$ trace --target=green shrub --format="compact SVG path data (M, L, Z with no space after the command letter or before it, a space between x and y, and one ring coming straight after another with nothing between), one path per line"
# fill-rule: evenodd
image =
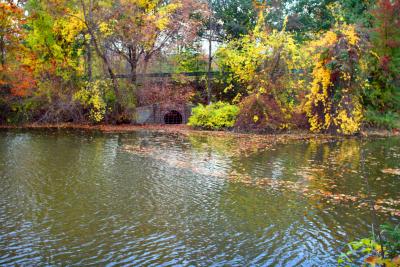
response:
M346 251L340 254L338 261L339 266L394 266L399 266L400 260L400 225L392 225L387 223L380 226L380 233L381 239L377 240L374 234L372 238L365 238L348 243Z
M19 124L29 122L35 120L37 115L40 110L42 103L38 100L31 98L12 98L6 101L0 98L0 124L4 123L7 124Z
M237 116L239 112L239 108L237 106L222 102L219 102L205 106L201 104L196 107L192 109L192 115L189 119L188 125L195 127L197 127L216 130L224 128L229 128L233 127L236 121Z
M400 128L400 118L399 114L389 111L385 113L381 113L373 109L368 109L365 114L365 120L368 125L372 127L375 127L387 129L391 129Z

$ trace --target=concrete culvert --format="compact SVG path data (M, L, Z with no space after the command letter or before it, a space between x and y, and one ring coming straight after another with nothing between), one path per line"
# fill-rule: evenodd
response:
M179 112L175 110L172 110L165 114L164 119L165 124L182 124L182 116Z

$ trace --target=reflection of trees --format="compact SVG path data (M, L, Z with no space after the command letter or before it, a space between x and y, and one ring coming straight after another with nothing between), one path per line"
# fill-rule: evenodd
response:
M331 196L327 198L322 192L357 192L362 189L362 182L359 176L359 170L360 144L358 140L345 140L344 142L322 143L311 142L307 144L278 145L267 151L247 157L239 157L234 159L233 169L244 177L250 177L262 176L280 180L293 180L311 189L309 194L284 189L275 191L265 187L258 189L252 186L248 187L241 184L235 184L229 183L221 198L220 206L231 225L232 232L250 232L256 235L263 235L267 238L272 235L268 231L281 233L275 238L280 238L279 245L290 246L290 242L295 243L297 238L301 237L303 241L315 244L314 248L323 250L327 253L326 248L318 241L331 243L330 251L334 254L337 247L358 235L367 233L369 218L367 210L357 210L351 202L335 202ZM283 169L282 175L275 177L274 175L277 161ZM293 229L304 229L302 233L289 231ZM260 168L264 168L264 172L260 176ZM353 229L356 224L358 229ZM274 246L273 241L270 246Z
M230 240L234 247L234 251L250 258L255 257L266 251L263 261L271 259L271 255L280 254L285 261L289 255L314 258L324 254L325 264L330 255L334 258L337 253L337 249L345 243L361 234L368 233L368 221L362 221L368 216L361 215L350 207L330 204L319 207L316 201L306 198L302 198L294 191L282 191L278 192L272 191L267 188L244 187L243 185L229 183L221 193L219 208L222 214L223 221L227 223L224 230L228 236L238 236Z
M230 243L232 251L240 245L243 253L260 248L254 240L261 242L274 237L269 250L286 243L295 245L298 240L314 240L319 247L318 238L310 234L311 229L331 231L333 238L344 239L342 232L348 233L361 223L357 217L364 219L364 214L348 205L326 202L321 192L312 197L301 192L300 188L309 188L311 193L325 191L344 193L363 192L363 183L359 171L359 161L361 146L366 152L366 172L372 179L371 186L378 197L386 193L395 198L400 181L380 172L383 167L398 167L399 139L374 140L361 145L358 139L344 140L340 142L315 142L274 145L262 151L239 153L236 148L244 143L233 138L195 136L165 135L145 133L118 135L83 135L58 132L50 133L12 135L0 141L0 167L3 189L0 193L0 200L9 205L0 207L1 213L7 214L8 222L20 231L13 239L31 243L45 260L53 257L51 248L61 252L75 249L83 244L88 244L82 255L74 255L69 259L72 263L86 256L96 255L98 246L103 243L104 254L117 253L129 242L141 240L136 251L149 249L148 239L154 238L154 248L158 247L157 238L173 237L169 242L177 242L187 248L201 251L211 243L215 243L218 251L225 251L225 245ZM296 185L296 190L261 188L228 182L225 178L232 173L253 180L264 178L282 181L289 181ZM133 144L137 147L151 147L150 154L129 153L121 149L125 144ZM172 244L162 255L171 255ZM385 178L385 183L373 181L377 177ZM61 255L52 259L56 262L64 260ZM34 234L34 241L28 239Z
M304 215L305 205L297 198L295 193L288 191L283 191L278 193L267 189L261 190L254 187L244 187L243 185L235 183L228 183L226 189L221 192L220 203L220 207L232 227L239 232L245 231L256 232L271 225L275 225L281 230L289 226L292 222L297 220Z
M223 136L225 137L206 135L207 136L197 135L188 135L187 138L191 145L192 149L198 152L204 152L212 150L215 153L222 155L232 155L233 151L237 150L238 143L237 142L237 138L230 136Z
M109 208L107 194L111 191L108 173L108 169L112 171L113 145L111 139L98 136L83 136L66 132L44 132L26 134L33 137L21 142L17 134L8 145L12 148L14 142L19 140L17 148L10 150L8 157L13 160L7 161L7 181L12 183L8 189L9 201L15 201L15 203L7 203L14 208L13 215L9 216L9 223L19 229L17 238L32 245L32 249L37 251L44 259L49 260L53 257L48 246L61 251L70 249L75 246L93 241L94 237L104 224L101 213ZM79 257L78 254L71 257ZM29 229L24 227L30 225Z
M345 166L354 170L358 170L359 169L360 161L360 140L350 139L348 140L344 140L340 142L337 144L338 146L335 150L332 156L332 159L336 165L347 165Z
M361 146L367 146L363 149L370 150L370 163L366 171L379 197L388 198L384 194L395 196L393 189L393 181L384 185L376 183L376 178L382 176L381 168L377 166L377 162L385 162L385 154L390 153L390 149L382 153L381 148L375 144L383 141L376 140L368 142L362 145L359 139L347 139L340 141L311 141L307 143L297 143L286 145L276 145L264 152L251 155L247 157L239 157L233 158L232 168L237 177L243 177L243 184L260 179L258 184L268 186L273 185L305 195L314 203L318 203L329 200L339 202L351 202L365 198L365 181L361 178L360 165ZM295 182L292 187L289 181Z

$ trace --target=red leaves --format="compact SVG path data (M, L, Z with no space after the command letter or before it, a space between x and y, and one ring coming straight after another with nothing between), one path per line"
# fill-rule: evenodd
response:
M159 103L176 104L184 104L188 102L194 94L194 86L188 85L180 85L168 83L169 84L158 84L152 83L146 85L143 89L139 90L138 95L138 99L139 105L147 105Z
M385 55L380 58L380 67L385 71L389 71L389 65L391 61L391 60L390 56Z
M240 107L240 113L236 123L236 127L241 130L277 130L284 121L284 113L281 108L279 104L273 96L269 94L263 94L261 95L253 94L241 100ZM256 119L254 119L256 115Z
M373 31L376 35L375 40L375 47L380 57L380 67L386 72L390 72L390 64L393 59L392 56L396 53L392 50L400 48L400 15L400 0L391 1L389 0L381 0L377 2L377 7L372 13L374 16L376 21L376 25Z
M11 91L13 95L18 96L26 96L30 94L32 88L36 87L36 82L33 76L33 72L31 68L27 66L21 66L14 74L13 76L15 80L14 86L13 87Z

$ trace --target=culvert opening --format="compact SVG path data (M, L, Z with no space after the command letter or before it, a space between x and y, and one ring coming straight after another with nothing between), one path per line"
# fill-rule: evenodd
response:
M165 124L182 124L182 116L179 112L175 110L171 110L171 111L166 114L165 113L164 120Z

